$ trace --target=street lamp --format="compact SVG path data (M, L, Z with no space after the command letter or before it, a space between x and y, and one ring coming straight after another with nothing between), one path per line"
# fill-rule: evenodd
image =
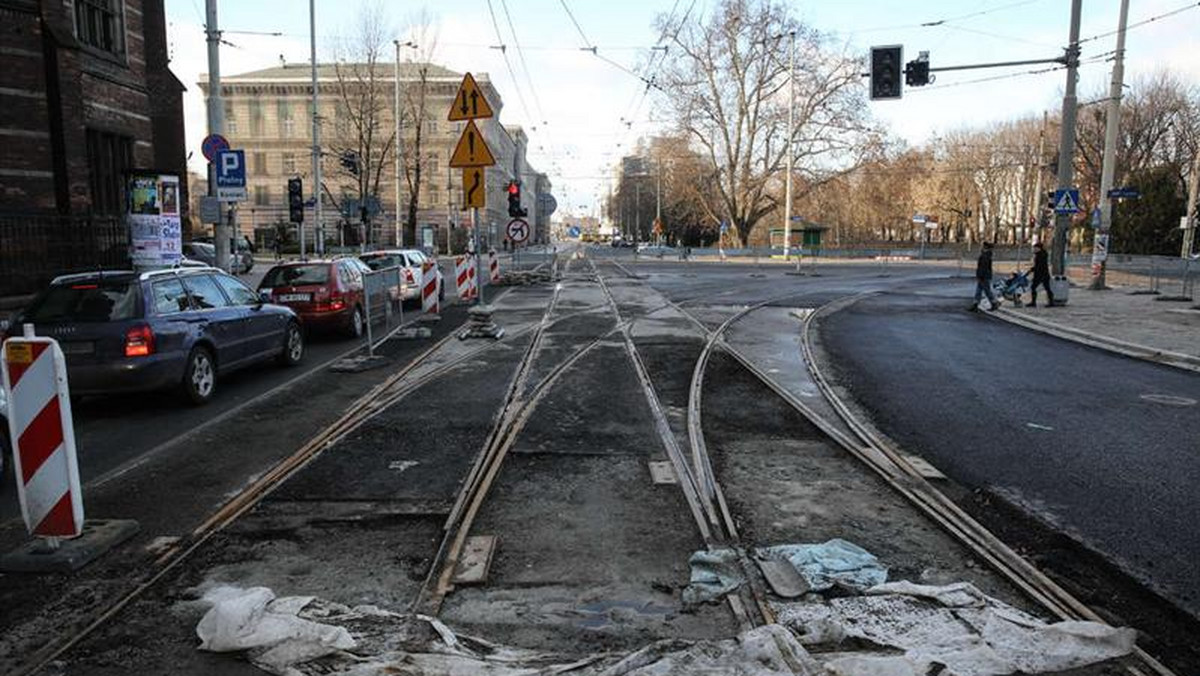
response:
M395 51L394 70L394 112L395 158L394 162L395 170L395 203L394 240L397 246L403 247L403 230L401 222L402 182L402 167L401 154L402 150L401 117L400 62L400 51L403 46L416 49L417 45L410 40L402 43L398 40L394 40Z

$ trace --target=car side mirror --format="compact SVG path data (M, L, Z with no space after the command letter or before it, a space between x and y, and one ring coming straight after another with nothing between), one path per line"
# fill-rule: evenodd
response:
M271 291L263 290L259 291L258 298L260 303L271 303Z

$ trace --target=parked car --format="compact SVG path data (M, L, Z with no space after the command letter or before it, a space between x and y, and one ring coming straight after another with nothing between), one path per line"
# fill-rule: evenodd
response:
M337 330L355 338L361 337L365 329L365 299L363 274L370 271L369 266L355 258L345 258L289 262L276 265L265 274L258 288L263 297L294 310L308 329Z
M66 357L71 395L150 391L178 386L194 404L203 404L214 396L219 378L240 368L273 358L285 366L300 363L305 349L299 319L291 309L263 302L257 293L239 280L214 268L178 268L151 272L105 271L59 276L20 313L8 331L14 335L24 323L34 324L36 334L57 339Z
M435 262L439 284L439 299L444 300L445 292L441 267L422 251L413 249L396 249L394 250L384 250L367 253L360 256L361 260L367 264L371 270L381 270L398 266L403 269L404 281L405 285L401 292L401 299L405 301L421 300L422 266L427 262Z
M199 241L193 241L182 244L182 253L185 258L202 262L209 266L216 267L216 252L214 243ZM235 250L231 248L232 267L235 274L246 274L252 270L255 262L251 251L247 249Z

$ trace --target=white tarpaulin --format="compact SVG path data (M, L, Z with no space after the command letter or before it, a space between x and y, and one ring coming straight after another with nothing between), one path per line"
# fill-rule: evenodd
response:
M906 673L903 665L943 663L954 676L993 676L1015 673L1038 673L1066 670L1124 656L1132 651L1136 635L1132 629L1120 629L1093 622L1060 622L1049 624L985 595L972 585L964 583L944 586L925 586L903 581L874 586L865 596L835 598L826 603L779 603L779 621L795 631L805 645L835 645L850 637L905 651L902 659L891 658L891 667L897 671L870 671L881 664L830 662L835 673ZM856 665L866 671L850 671Z

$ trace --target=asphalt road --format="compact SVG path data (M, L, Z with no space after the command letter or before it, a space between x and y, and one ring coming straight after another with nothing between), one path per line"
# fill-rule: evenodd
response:
M1200 612L1200 502L1194 498L1200 480L1198 406L1167 405L1144 398L1149 394L1200 400L1200 375L1122 357L1025 330L965 310L970 284L958 282L924 289L931 293L899 292L866 299L823 320L820 335L842 381L879 427L909 451L925 456L950 477L969 486L989 488L1085 544L1195 615Z

